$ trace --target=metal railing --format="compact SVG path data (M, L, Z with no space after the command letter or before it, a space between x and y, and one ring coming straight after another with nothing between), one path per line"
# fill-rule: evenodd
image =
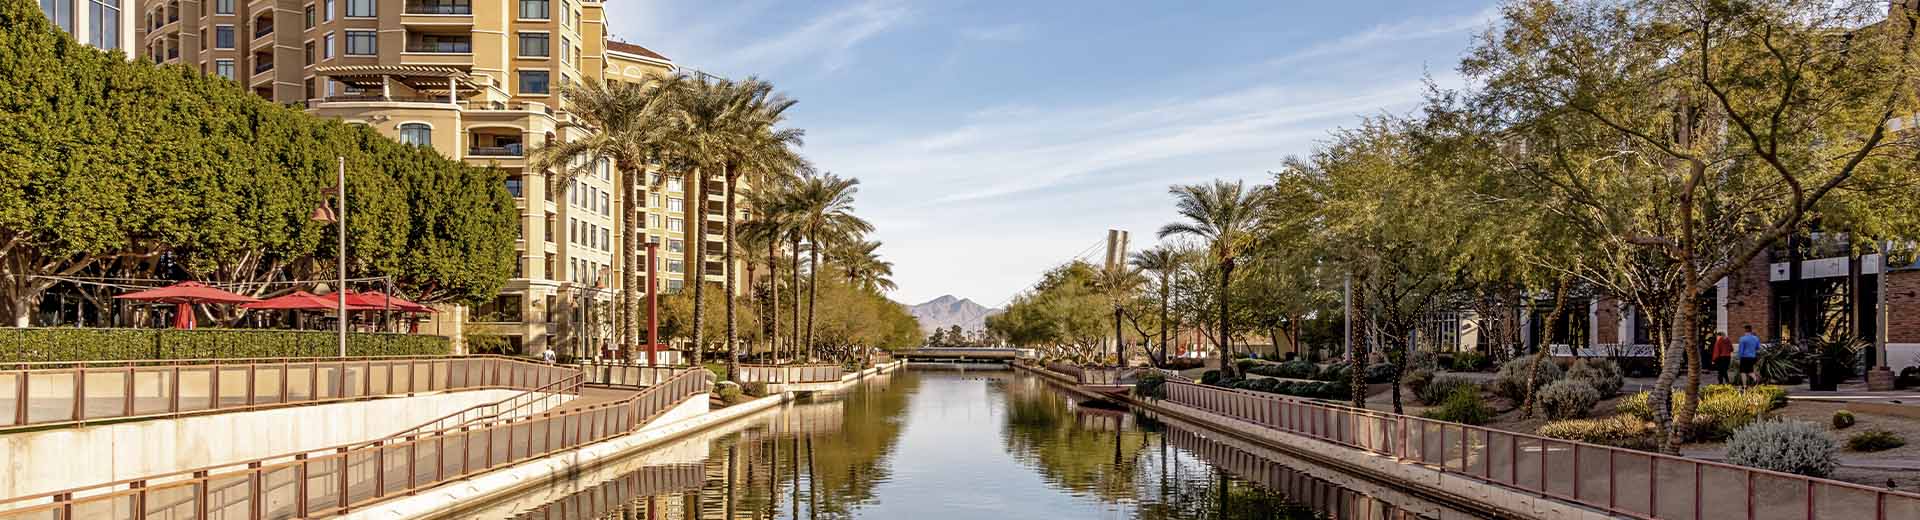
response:
M609 514L624 511L634 506L633 501L649 497L700 490L706 481L705 465L699 464L675 464L644 467L616 478L602 482L593 487L541 505L513 516L513 520L564 520L598 518L607 518ZM613 518L627 518L622 515Z
M524 146L517 144L503 146L473 146L469 147L468 155L475 156L485 156L518 157L524 155Z
M404 437L430 431L436 431L462 426L495 418L530 415L548 410L567 402L566 396L578 396L585 381L584 375L576 373L563 379L515 395L502 400L473 406L395 433L383 438Z
M504 388L533 389L575 374L573 370L505 357L423 357L164 360L93 362L43 362L0 364L0 430L136 418L151 418L247 410L449 390Z
M1082 367L1068 363L1055 362L1046 364L1046 369L1073 377L1080 385L1114 385L1121 384L1121 369L1102 367Z
M657 385L688 369L686 366L654 366L599 362L585 362L576 366L584 373L585 383L602 385L647 387Z
M334 515L510 465L634 432L680 403L710 390L710 382L704 370L687 370L659 385L643 390L624 400L519 417L502 417L453 428L257 459L60 491L0 500L0 520L99 518L143 519L151 518L303 518Z
M1881 520L1920 518L1920 494L1910 493L1727 464L1551 438L1267 394L1170 381L1166 383L1167 401L1282 431L1427 466L1453 474L1598 509L1616 515L1644 519L1767 518Z
M446 15L472 15L472 5L460 3L408 3L405 7L405 14Z
M836 364L787 365L757 365L741 364L734 376L738 383L752 383L785 384L838 382L842 379L843 368Z

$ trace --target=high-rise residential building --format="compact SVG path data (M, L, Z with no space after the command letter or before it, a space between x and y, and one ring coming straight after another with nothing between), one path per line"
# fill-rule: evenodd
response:
M126 51L129 56L136 56L136 24L133 12L134 0L39 0L40 7L54 24L72 35L78 41L101 49Z
M684 181L651 172L635 193L620 193L624 172L603 163L574 178L526 169L529 153L543 143L570 141L587 135L560 94L562 85L585 81L638 81L649 75L676 72L675 62L638 45L609 40L600 1L562 0L143 0L142 41L149 56L162 63L182 63L234 80L264 98L305 107L312 114L365 125L402 142L432 148L451 158L503 169L521 217L515 272L500 296L482 306L442 311L422 331L458 336L491 335L504 337L513 352L538 352L550 346L562 354L590 355L615 341L614 303L626 270L621 254L626 240L658 241L660 286L666 293L683 288L694 263L685 258ZM619 208L629 196L643 206L641 219L627 224ZM718 258L720 225L709 225L708 251ZM723 281L720 261L711 260L708 281ZM722 200L721 182L709 182L711 200ZM717 223L722 214L716 204L708 217ZM645 276L645 264L631 266Z

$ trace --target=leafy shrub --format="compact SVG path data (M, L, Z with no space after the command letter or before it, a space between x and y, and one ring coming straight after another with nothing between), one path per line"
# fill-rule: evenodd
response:
M1474 425L1479 425L1491 421L1494 416L1494 410L1485 403L1477 389L1460 388L1448 396L1440 406L1423 414L1425 418Z
M1272 375L1278 377L1282 377L1296 379L1313 379L1315 375L1319 372L1318 366L1310 362L1297 359L1279 364L1277 373Z
M1408 353L1405 357L1409 371L1421 369L1425 369L1430 371L1438 369L1438 356L1430 351L1417 351Z
M1883 429L1870 429L1858 433L1848 438L1846 445L1848 450L1858 452L1876 452L1900 447L1905 445L1905 440L1898 435Z
M740 385L724 381L714 387L714 394L722 400L725 404L730 406L748 401L754 398L746 394L743 390Z
M1204 361L1199 359L1189 358L1170 358L1161 364L1161 368L1172 370L1187 370L1204 366Z
M1624 385L1624 378L1618 364L1611 360L1582 358L1574 363L1566 373L1566 379L1585 381L1597 391L1602 399L1609 398L1619 395L1621 389Z
M1155 372L1143 376L1136 381L1134 388L1134 395L1141 398L1165 399L1165 384L1166 380L1165 376L1159 373Z
M1831 474L1836 465L1837 443L1815 424L1803 421L1764 421L1750 424L1735 431L1727 444L1727 461L1733 464L1816 477L1825 477Z
M1350 367L1345 363L1334 363L1326 366L1311 378L1322 381L1350 381L1348 375Z
M1415 368L1408 371L1402 378L1402 383L1407 389L1411 393L1417 396L1434 380L1435 375L1432 370L1423 368Z
M1920 386L1920 366L1909 366L1902 369L1899 373L1896 379L1896 388L1905 389Z
M1415 392L1415 397L1425 404L1432 405L1438 405L1449 396L1463 388L1469 388L1476 392L1480 390L1479 383L1461 376L1443 375L1436 378L1419 391Z
M0 362L278 357L333 357L338 355L338 341L334 331L307 331L252 329L188 329L60 328L0 328ZM449 338L443 336L387 333L348 333L348 356L395 356L446 355L452 353Z
M1535 412L1551 420L1560 420L1585 417L1600 399L1600 392L1585 380L1564 379L1542 387L1535 397Z
M1831 420L1831 424L1834 429L1845 429L1852 426L1856 423L1856 418L1850 411L1842 409L1833 413Z
M1546 437L1637 449L1649 449L1658 445L1654 436L1655 429L1653 424L1630 415L1621 414L1605 418L1560 420L1547 423L1536 430L1537 434Z
M1200 379L1200 383L1204 385L1218 385L1221 378L1221 372L1218 370L1208 370L1203 372Z
M1244 385L1245 389L1271 393L1275 390L1280 382L1279 380L1264 378L1251 379Z
M1528 370L1535 365L1536 358L1531 357L1522 357L1508 362L1501 367L1494 383L1494 393L1517 402L1525 399L1529 383ZM1558 380L1562 379L1564 374L1560 368L1549 360L1538 360L1532 389L1537 389Z
M1457 353L1453 357L1452 366L1452 370L1461 371L1483 371L1491 365L1491 359L1487 356L1476 351L1466 351Z
M1379 384L1391 382L1398 369L1397 365L1390 362L1372 364L1368 366L1364 375L1365 382L1369 384Z

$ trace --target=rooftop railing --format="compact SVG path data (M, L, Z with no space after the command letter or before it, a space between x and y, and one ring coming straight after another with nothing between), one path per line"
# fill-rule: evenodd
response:
M312 450L54 492L0 500L0 520L87 518L306 518L335 515L503 467L635 432L682 402L709 391L711 384L704 370L690 369L624 400L517 417L500 417L457 427L323 449Z
M1649 519L1768 518L1819 520L1861 519L1884 520L1920 518L1920 494L1674 456L1543 437L1275 395L1167 381L1167 401L1261 426L1434 468L1459 476L1573 503L1625 517Z

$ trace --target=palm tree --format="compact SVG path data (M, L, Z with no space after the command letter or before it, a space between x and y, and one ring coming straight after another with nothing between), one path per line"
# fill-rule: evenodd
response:
M1113 315L1114 338L1115 342L1114 354L1117 364L1124 366L1122 321L1125 304L1146 281L1138 270L1121 263L1115 263L1095 272L1092 281L1093 286L1100 291L1110 305Z
M1177 250L1165 244L1151 249L1134 253L1129 263L1140 270L1154 272L1159 281L1160 309L1159 354L1156 358L1149 350L1149 356L1156 366L1165 365L1169 332L1173 327L1169 320L1172 280L1184 263L1183 255Z
M811 360L814 344L814 329L817 307L818 278L820 273L820 257L825 243L842 241L872 231L872 225L852 214L852 205L859 181L853 178L841 178L830 173L808 174L800 178L792 195L802 228L809 244L808 314L804 344Z
M560 92L577 119L562 123L561 128L577 127L589 130L584 137L572 141L547 143L533 150L528 170L554 172L550 186L563 190L570 189L579 176L591 174L592 169L610 161L620 180L623 225L630 226L640 219L636 184L646 177L646 167L658 159L668 127L663 111L667 106L666 94L675 79L658 76L650 76L639 83L597 81L569 84ZM638 334L633 308L640 272L635 240L622 240L622 264L625 268L625 278L621 285L620 344L632 345Z
M707 253L705 223L708 204L705 187L716 171L723 171L738 150L742 129L748 126L741 121L749 111L751 93L731 81L704 75L694 77L684 76L673 85L669 114L673 124L672 145L678 158L689 166L691 175L684 178L686 255L692 296L691 338L694 365L704 364L703 316Z
M765 245L769 275L765 331L770 343L770 348L778 359L781 344L779 340L779 311L780 259L778 255L779 246L791 238L797 240L799 233L797 217L788 200L791 182L780 181L762 184L747 194L747 205L751 208L748 220L742 223L739 230L744 241ZM788 336L788 345L793 346L798 342L794 336ZM797 290L796 284L789 289ZM797 265L793 266L797 276Z
M771 185L777 179L790 179L794 172L805 168L804 162L792 149L802 144L803 130L777 127L785 120L785 112L796 102L774 91L769 83L753 78L733 85L735 95L743 98L745 104L739 117L735 119L737 138L721 170L725 180L724 253L726 323L725 341L732 346L736 339L735 274L737 240L735 227L738 215L738 182L742 177L752 175L749 184L757 186ZM733 360L736 365L739 357L736 349Z
M830 252L830 263L836 264L845 275L848 283L865 290L877 292L895 290L898 286L889 278L893 275L891 262L882 260L876 250L883 244L876 241L854 240L845 244L841 244Z
M1268 195L1266 191L1257 187L1249 190L1243 181L1214 180L1211 184L1177 185L1168 190L1175 198L1177 211L1186 221L1166 224L1157 232L1160 238L1179 235L1194 236L1207 242L1207 247L1220 271L1218 301L1218 328L1216 340L1221 353L1223 375L1230 376L1236 375L1237 370L1231 361L1231 338L1230 333L1228 291L1237 257L1252 239L1260 223L1259 211Z

